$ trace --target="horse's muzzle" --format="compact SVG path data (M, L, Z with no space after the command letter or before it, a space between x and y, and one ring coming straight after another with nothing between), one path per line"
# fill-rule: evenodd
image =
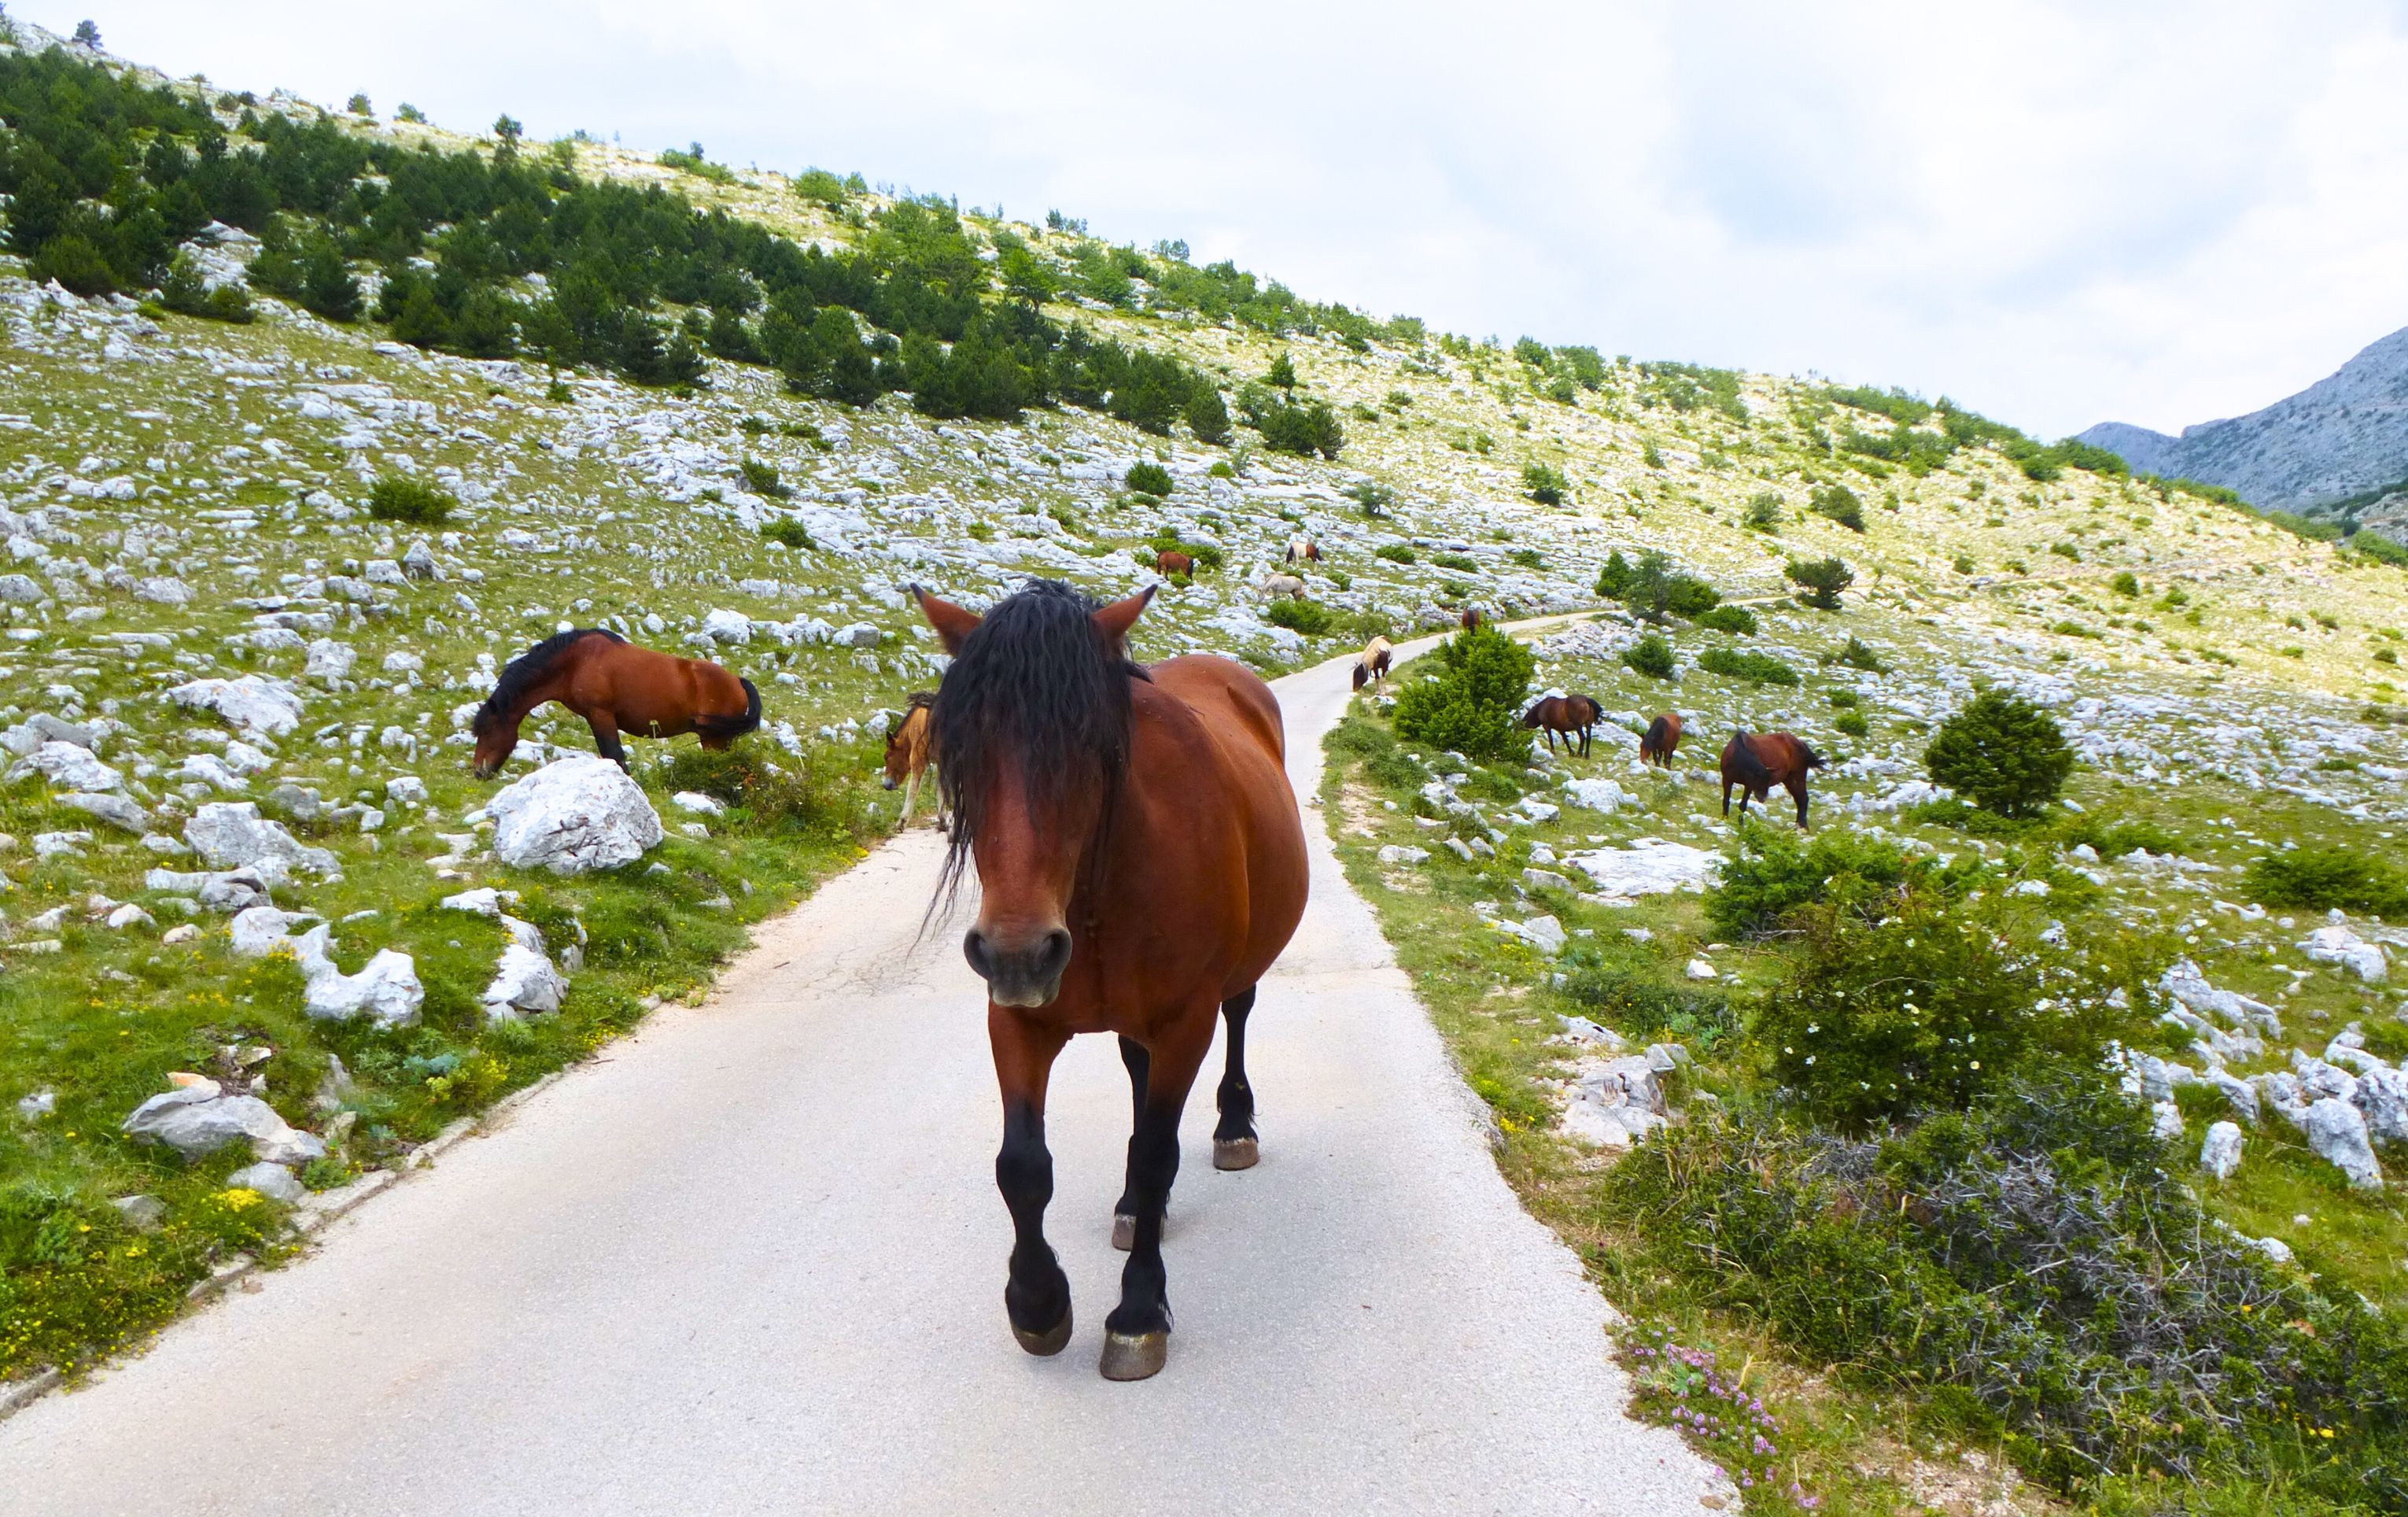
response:
M898 781L893 775L882 776L882 789L891 792L898 788Z
M1050 1004L1059 993L1061 979L1072 953L1072 938L1065 929L1055 928L1025 946L1003 947L974 927L965 936L964 955L974 971L989 984L991 999L1002 1007L1039 1008Z

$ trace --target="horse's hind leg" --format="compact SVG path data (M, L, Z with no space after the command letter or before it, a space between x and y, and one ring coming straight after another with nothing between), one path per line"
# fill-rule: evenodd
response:
M624 771L629 767L615 721L608 714L596 713L587 718L595 741L597 754L618 765Z
M1244 1066L1244 1041L1247 1020L1255 1000L1256 988L1250 987L1221 1005L1226 1026L1226 1057L1224 1077L1215 1095L1220 1118L1214 1131L1213 1161L1215 1168L1226 1172L1253 1167L1259 1160L1258 1138L1254 1124L1254 1100Z
M1164 1367L1171 1323L1161 1242L1164 1213L1179 1163L1178 1129L1185 1099L1211 1039L1210 1004L1191 1009L1171 1030L1170 1038L1149 1050L1146 1089L1130 1148L1129 1186L1134 1213L1132 1244L1123 1275L1121 1301L1109 1317L1099 1369L1105 1378L1117 1381L1147 1379Z
M1796 800L1798 826L1803 831L1808 825L1808 784L1803 775L1788 782L1787 787Z
M996 1161L996 1181L1014 1223L1015 1242L1010 1258L1006 1309L1016 1340L1030 1354L1051 1355L1064 1349L1072 1334L1069 1283L1042 1231L1043 1213L1054 1193L1052 1160L1044 1139L1044 1104L1051 1066L1068 1038L1029 1030L1007 1011L990 1009L990 1031L1005 1112L1004 1140Z

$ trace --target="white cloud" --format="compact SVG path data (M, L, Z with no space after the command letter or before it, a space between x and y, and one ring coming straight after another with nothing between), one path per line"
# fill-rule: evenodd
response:
M1055 205L1119 239L1179 236L1311 293L1463 330L1941 391L2048 436L2110 418L2168 427L2251 408L2312 380L2408 318L2408 15L2373 0L2305 7L2228 5L1312 7L1246 0L1212 7L970 4L800 7L757 0L484 4L427 0L346 16L298 0L125 1L99 18L112 51L244 88L289 87L331 103L363 88L386 110L407 97L449 125L478 126L506 108L541 136L580 126L651 149L700 138L716 157L789 168L816 163L1028 215ZM21 4L19 13L64 31L75 15Z

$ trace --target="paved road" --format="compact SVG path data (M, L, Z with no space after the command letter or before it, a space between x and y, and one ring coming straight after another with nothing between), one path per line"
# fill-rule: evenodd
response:
M1122 1259L1108 1245L1128 1123L1125 1079L1109 1038L1077 1039L1056 1071L1049 1123L1058 1182L1048 1227L1073 1283L1079 1335L1060 1357L1035 1361L1013 1346L1001 1306L1010 1222L991 1182L999 1121L978 983L960 961L957 925L914 939L939 855L927 831L895 841L774 924L700 1009L664 1008L631 1037L327 1232L312 1256L174 1326L147 1354L0 1424L0 1513L108 1513L826 1512L1613 1512L1657 1517L1700 1510L1710 1473L1671 1434L1624 1419L1625 1381L1606 1355L1608 1310L1562 1244L1521 1209L1486 1152L1468 1095L1310 809L1313 903L1250 1023L1264 1161L1242 1174L1210 1166L1210 1090L1190 1105L1167 1247L1178 1322L1167 1371L1139 1385L1104 1382L1094 1367ZM1281 680L1298 794L1317 794L1321 737L1344 705L1348 670L1336 663Z

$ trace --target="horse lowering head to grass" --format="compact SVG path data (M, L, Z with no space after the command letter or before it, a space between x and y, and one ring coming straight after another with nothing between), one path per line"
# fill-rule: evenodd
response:
M1352 673L1353 689L1359 692L1368 684L1375 684L1384 680L1391 668L1393 658L1393 647L1386 636L1376 636L1363 650Z
M1741 789L1741 812L1744 818L1750 797L1764 801L1774 785L1784 787L1795 799L1799 828L1806 828L1808 810L1808 775L1827 763L1807 743L1787 732L1750 734L1739 729L1722 752L1723 815L1728 816L1732 789Z
M761 725L762 703L756 687L715 663L683 658L635 646L608 629L580 629L558 634L536 645L504 667L491 694L475 714L472 728L476 739L474 772L479 779L491 779L513 753L524 718L538 706L556 700L588 722L599 754L626 767L623 734L664 737L696 732L706 749L723 750Z
M1005 1114L996 1174L1016 1233L1004 1300L1016 1340L1032 1354L1059 1352L1073 1332L1068 1282L1041 1230L1054 1182L1043 1119L1051 1066L1074 1034L1114 1033L1131 1079L1136 1120L1113 1239L1129 1250L1118 1304L1107 1319L1100 1370L1110 1380L1145 1379L1164 1367L1171 1321L1161 1245L1164 1210L1179 1161L1178 1123L1220 1017L1229 1034L1213 1149L1216 1168L1249 1168L1259 1156L1242 1036L1257 984L1300 921L1307 892L1307 852L1297 804L1285 773L1282 717L1271 690L1244 665L1216 656L1179 656L1146 669L1128 661L1125 640L1153 591L1099 608L1068 585L1038 580L982 616L919 591L920 607L952 655L934 710L939 790L955 817L941 894L974 868L981 890L964 956L989 987L988 1026Z
M1654 718L1640 740L1640 756L1642 764L1654 764L1668 769L1671 767L1673 759L1683 737L1683 722L1678 712L1667 712Z
M1579 694L1542 697L1525 713L1521 723L1525 728L1543 731L1550 752L1554 751L1556 734L1566 735L1568 751L1576 741L1578 756L1585 757L1589 753L1594 727L1602 716L1601 707L1594 698Z
M889 791L903 787L904 795L898 825L909 826L920 781L931 766L933 747L932 710L936 697L933 692L915 692L908 697L905 713L888 731L885 745L882 787ZM941 803L937 820L939 830L945 827Z

